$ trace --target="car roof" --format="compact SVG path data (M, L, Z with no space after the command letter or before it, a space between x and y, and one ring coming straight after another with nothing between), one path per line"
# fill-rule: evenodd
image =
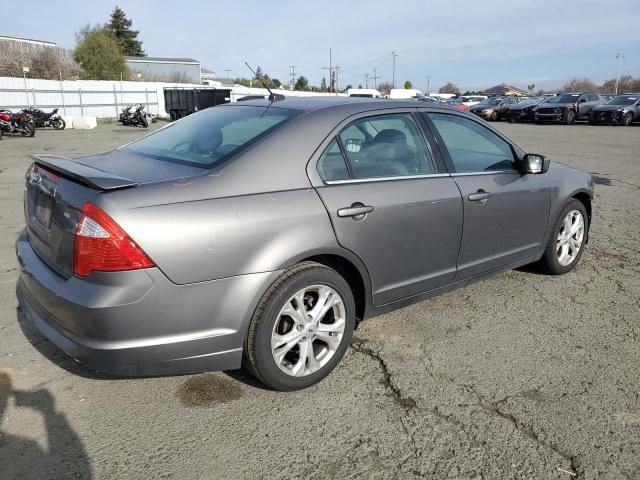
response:
M447 110L451 110L450 106L433 102L426 104L410 99L396 100L360 97L326 96L316 96L312 97L286 97L280 100L272 101L264 99L254 99L236 102L226 105L241 105L284 108L306 112L310 112L325 109L339 109L342 107L346 107L354 113L378 109L427 107L432 108L441 108Z

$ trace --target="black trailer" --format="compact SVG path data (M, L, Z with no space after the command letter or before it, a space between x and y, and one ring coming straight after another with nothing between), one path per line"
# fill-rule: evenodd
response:
M171 122L198 111L214 106L230 102L230 98L231 90L207 87L198 88L194 87L164 87L165 110L169 113Z

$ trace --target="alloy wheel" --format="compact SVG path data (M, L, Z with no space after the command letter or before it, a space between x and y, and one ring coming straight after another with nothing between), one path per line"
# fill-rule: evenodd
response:
M271 337L272 356L278 367L286 374L299 377L310 375L318 371L328 363L338 349L343 339L346 323L346 309L344 301L336 290L326 285L313 285L301 289L288 300L278 314Z
M582 245L584 237L585 225L583 214L578 210L571 210L565 217L561 225L557 240L556 251L558 262L563 266L567 266L574 262L577 257Z

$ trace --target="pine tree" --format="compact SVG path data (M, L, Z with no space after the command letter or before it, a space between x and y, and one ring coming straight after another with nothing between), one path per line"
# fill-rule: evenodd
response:
M131 29L132 24L132 20L128 19L124 11L116 6L111 15L110 21L105 26L105 31L114 36L125 56L133 56L142 57L146 55L142 47L142 41L137 39L139 32Z

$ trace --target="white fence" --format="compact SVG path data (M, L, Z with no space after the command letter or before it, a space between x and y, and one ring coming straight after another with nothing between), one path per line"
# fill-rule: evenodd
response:
M148 113L165 116L163 88L176 86L181 87L192 87L188 84L172 84L156 82L104 81L79 80L75 81L62 81L0 77L0 108L6 108L12 110L33 106L44 109L59 108L61 113L70 116L93 116L99 118L108 118L117 117L124 106L135 104L144 104Z
M164 83L160 82L105 81L82 80L72 81L66 80L62 81L0 77L0 108L16 110L31 106L46 110L56 108L65 116L91 116L99 118L117 118L122 108L127 105L142 104L146 106L146 112L156 115L165 116L164 87L207 87L202 85ZM233 86L231 96L231 102L247 95L268 95L267 89L261 88L253 88ZM291 96L323 96L336 94L282 90L274 90L275 93Z

